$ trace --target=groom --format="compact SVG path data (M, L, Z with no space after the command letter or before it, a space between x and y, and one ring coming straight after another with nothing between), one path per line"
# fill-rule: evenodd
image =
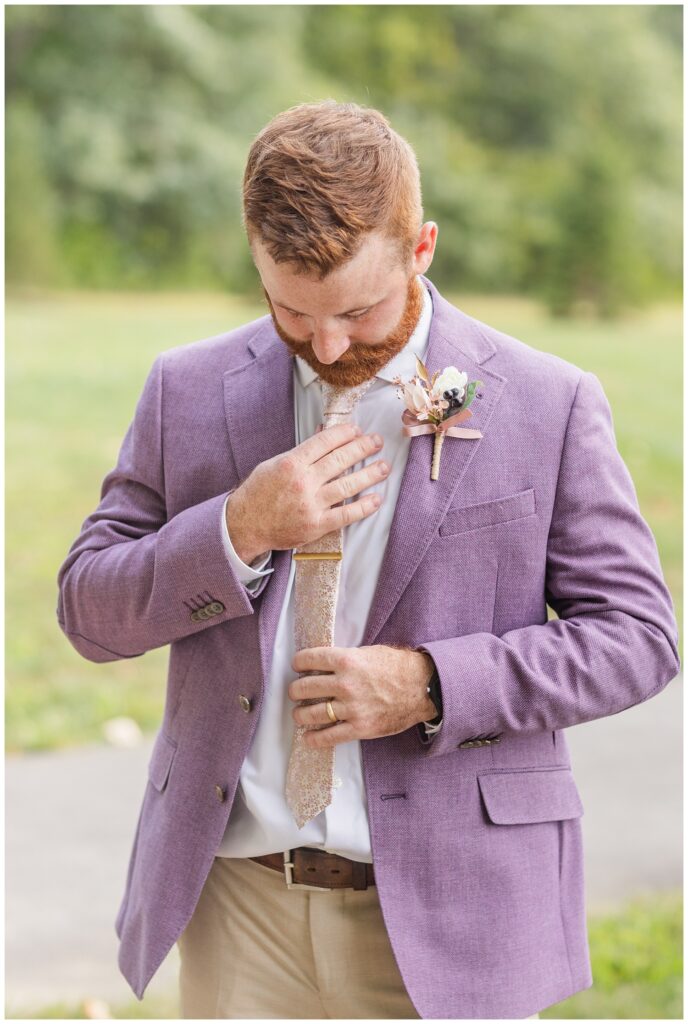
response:
M426 276L436 248L437 224L423 221L417 163L410 147L376 110L328 101L297 106L275 117L252 143L244 179L244 223L270 314L225 334L163 352L154 361L116 464L60 571L58 619L76 650L99 663L171 645L164 719L155 742L116 927L121 970L139 999L175 941L181 954L182 1015L189 1018L524 1018L592 985L585 916L580 796L572 773L565 728L624 710L658 693L679 672L676 619L652 534L640 512L632 480L616 447L610 408L597 376L477 321L448 302ZM471 409L476 438L446 437L438 480L431 480L432 437L405 435L395 380L410 381L420 358L431 374L452 367L479 383ZM301 725L305 751L335 754L327 805L299 828L284 790L292 743ZM342 529L336 604L316 561L312 603L295 613L295 586L307 565L296 557ZM326 385L350 389L370 382L347 421L323 428ZM321 628L334 617L334 640L299 649L294 640L304 617ZM321 784L316 773L301 775L301 786Z

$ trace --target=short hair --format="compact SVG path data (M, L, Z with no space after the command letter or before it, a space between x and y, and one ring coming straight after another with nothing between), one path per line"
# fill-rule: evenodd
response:
M296 105L276 115L256 136L249 151L243 181L243 223L251 248L258 238L276 263L294 263L297 273L317 274L320 280L355 256L369 233L378 230L395 243L398 264L408 268L423 220L420 175L415 153L409 143L393 130L382 112L353 103L328 100Z

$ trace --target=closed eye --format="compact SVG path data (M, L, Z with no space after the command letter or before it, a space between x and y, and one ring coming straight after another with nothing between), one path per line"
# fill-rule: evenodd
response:
M342 315L342 319L356 320L366 315L370 312L370 308L368 308L359 313ZM285 307L283 307L289 315L297 319L303 318L305 314L290 310Z

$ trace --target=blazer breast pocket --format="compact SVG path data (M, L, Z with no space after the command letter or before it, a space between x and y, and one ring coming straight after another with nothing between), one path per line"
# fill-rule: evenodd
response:
M492 500L458 508L450 508L439 526L439 536L444 537L524 518L535 514L536 510L534 488L529 488L524 490Z

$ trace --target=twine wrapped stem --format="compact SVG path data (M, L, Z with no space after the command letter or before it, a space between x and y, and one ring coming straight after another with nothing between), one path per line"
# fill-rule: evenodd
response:
M445 438L445 432L441 430L435 432L434 439L433 454L430 480L438 480L442 446Z

